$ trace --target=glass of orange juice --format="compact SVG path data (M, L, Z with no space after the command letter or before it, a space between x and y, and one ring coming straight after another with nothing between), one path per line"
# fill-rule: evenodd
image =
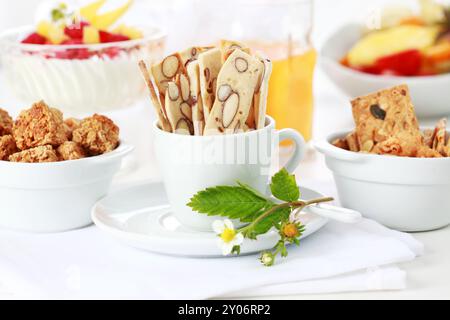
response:
M301 132L306 141L311 139L313 114L313 76L316 63L316 52L311 42L311 34L313 22L313 0L229 0L225 1L207 0L197 0L194 11L198 13L198 22L196 36L207 42L215 41L221 38L242 41L257 52L261 52L273 61L273 69L269 87L268 106L268 114L275 118L278 128L293 128Z

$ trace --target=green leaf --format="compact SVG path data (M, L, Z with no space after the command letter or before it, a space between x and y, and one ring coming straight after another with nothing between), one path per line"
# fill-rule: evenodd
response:
M280 200L290 202L298 200L300 196L300 192L294 175L290 175L287 170L284 168L272 177L271 185L270 185L273 196Z
M263 219L255 225L252 231L255 236L266 233L273 227L275 227L279 226L280 222L285 220L288 219L292 209L290 208L280 208L271 214L267 217Z
M218 187L209 188L196 194L187 205L197 212L211 216L220 216L227 217L231 219L239 219L243 222L252 222L257 217L274 205L272 202L246 186L216 186Z

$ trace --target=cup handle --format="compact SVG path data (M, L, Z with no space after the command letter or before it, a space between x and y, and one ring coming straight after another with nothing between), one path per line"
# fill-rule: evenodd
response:
M294 143L294 153L288 161L285 166L286 170L290 173L294 172L303 158L306 149L306 145L305 141L303 137L300 133L293 129L288 128L278 131L279 139L279 143L285 140L292 140Z

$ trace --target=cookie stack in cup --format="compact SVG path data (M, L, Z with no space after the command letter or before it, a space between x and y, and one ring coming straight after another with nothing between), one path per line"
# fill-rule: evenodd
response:
M265 126L266 105L269 81L272 65L270 61L258 55L252 55L250 49L239 42L222 40L219 47L192 47L168 56L160 62L152 65L149 69L142 60L140 66L150 92L151 98L157 114L160 128L168 132L187 135L208 135L231 134L259 129Z

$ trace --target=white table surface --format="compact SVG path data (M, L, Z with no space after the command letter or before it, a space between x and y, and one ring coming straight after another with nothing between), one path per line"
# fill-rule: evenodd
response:
M411 262L400 265L407 273L407 289L399 291L390 291L359 293L321 294L292 296L274 296L268 298L277 299L445 299L450 299L450 251L448 247L450 243L450 226L433 232L414 233L414 236L425 245L425 254ZM140 165L138 169L126 175L122 175L116 179L115 184L133 181L149 179L159 180L158 170L154 164L154 158L152 151L151 139L146 140L141 137L150 136L149 126L151 114L149 103L145 102L127 111L125 118L123 110L109 115L121 125L123 136L131 143L140 141L136 151L136 160ZM352 126L350 107L348 100L339 93L328 80L320 70L316 73L315 90L316 103L314 125L314 138L321 138L334 131ZM377 3L388 2L384 0L373 0L369 6L366 2L351 0L344 0L339 2L328 0L316 0L316 28L314 37L318 48L329 33L339 24L354 16L355 12L361 17L374 8ZM297 171L297 175L304 185L327 186L327 190L334 190L334 185L331 174L326 167L322 156L310 150L307 157ZM21 104L13 101L1 82L0 87L0 105L4 108L19 110L25 108ZM16 298L13 287L6 288L2 283L2 279L0 274L0 299ZM349 6L353 6L354 10L348 10Z

